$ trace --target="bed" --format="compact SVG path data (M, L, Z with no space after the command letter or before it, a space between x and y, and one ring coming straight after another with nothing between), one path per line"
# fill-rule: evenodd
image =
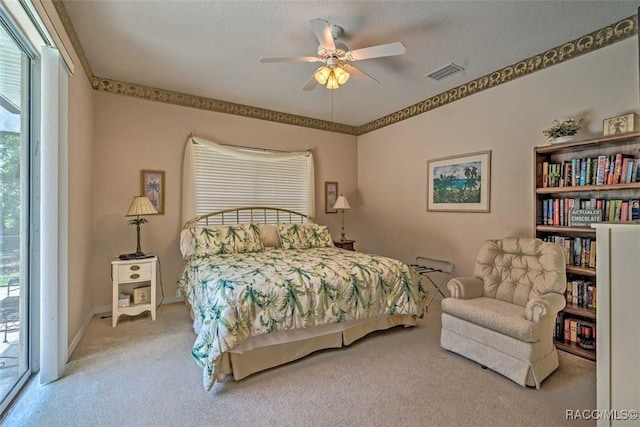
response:
M177 284L190 308L196 337L191 355L202 368L204 389L210 390L216 380L231 374L236 381L254 373L290 362L318 350L348 345L374 331L400 326L416 326L416 318L423 316L428 296L416 271L408 265L398 260L336 248L326 227L314 223L310 217L292 211L259 207L226 210L200 216L186 223L181 231L180 246L186 264Z

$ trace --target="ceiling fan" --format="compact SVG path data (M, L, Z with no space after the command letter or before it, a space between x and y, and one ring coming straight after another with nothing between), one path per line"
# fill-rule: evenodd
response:
M405 54L406 48L403 43L399 42L373 46L350 51L346 45L336 41L343 34L343 29L337 25L331 25L326 21L318 18L309 20L312 29L319 43L316 56L284 57L261 57L259 61L263 63L284 62L321 62L325 65L318 68L304 86L302 90L313 90L318 82L330 89L336 89L349 80L349 71L359 73L379 83L376 79L355 66L351 62L375 58Z

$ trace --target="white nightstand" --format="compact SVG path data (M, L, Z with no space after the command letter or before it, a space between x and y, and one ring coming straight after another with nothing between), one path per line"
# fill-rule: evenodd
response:
M120 315L124 314L134 316L149 310L153 321L156 319L156 286L157 268L158 260L157 255L149 258L128 260L115 259L111 261L112 269L112 285L113 289L112 308L112 326L116 327ZM133 295L135 288L145 287L149 285L148 294L148 301L135 304L132 300L128 306L119 306L119 295L121 292ZM142 292L144 295L148 292Z

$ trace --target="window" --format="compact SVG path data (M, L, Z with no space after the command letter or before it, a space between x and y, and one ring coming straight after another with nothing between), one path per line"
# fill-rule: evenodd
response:
M29 124L30 110L28 101L30 90L30 70L31 59L4 26L0 24L0 403L0 407L5 408L7 399L11 397L30 372L29 311L29 207L29 168L30 164L29 147Z
M215 211L233 208L255 206L287 209L313 216L314 205L313 159L311 152L288 153L247 148L224 146L194 137L190 142L192 150L196 201L195 206L195 216Z

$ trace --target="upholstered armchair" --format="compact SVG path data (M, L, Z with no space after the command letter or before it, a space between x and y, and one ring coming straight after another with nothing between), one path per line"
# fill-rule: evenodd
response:
M441 347L471 359L509 378L520 385L540 387L540 383L559 366L557 352L553 342L553 332L557 313L565 307L566 271L563 249L557 244L544 242L540 239L511 237L499 240L488 240L482 244L475 263L473 277L452 278L447 285L452 297L442 300L442 318Z

